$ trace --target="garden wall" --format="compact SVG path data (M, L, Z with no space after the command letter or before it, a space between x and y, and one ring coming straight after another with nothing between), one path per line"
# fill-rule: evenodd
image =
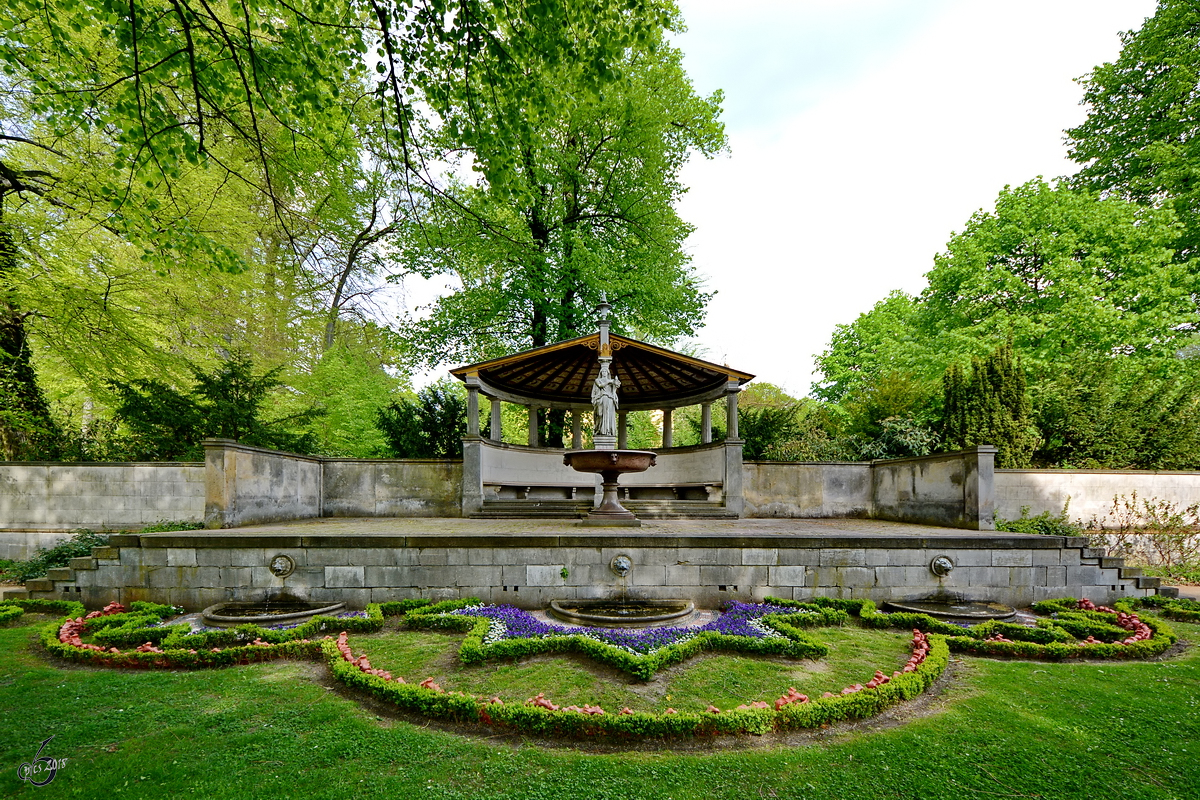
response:
M96 549L92 559L76 559L63 576L31 586L38 596L80 599L90 607L142 599L181 605L193 611L229 599L261 599L284 591L312 601L341 601L361 609L366 603L417 597L437 600L473 596L486 601L539 609L553 599L605 598L619 594L633 598L688 598L701 607L716 607L726 600L761 599L768 595L799 599L821 596L871 599L878 602L946 595L1025 606L1037 600L1069 595L1107 602L1117 597L1147 595L1156 581L1135 576L1086 547L1086 539L1012 534L989 536L958 532L920 536L763 536L745 535L615 536L611 534L543 535L440 534L335 536L298 534L291 533L161 533L113 537L113 547ZM609 565L618 554L628 556L634 566L625 578L617 577ZM270 567L280 554L294 561L294 571L279 578ZM947 556L955 567L942 578L930 569L932 560Z
M199 521L204 517L205 491L205 466L200 463L129 463L83 464L44 462L2 462L0 466L0 527L6 530L0 537L0 558L21 559L29 557L37 547L49 547L72 529L137 529L165 519Z
M455 459L366 460L354 459L323 459L323 516L331 517L460 517L462 482L462 461Z
M1066 503L1068 519L1089 523L1093 517L1100 518L1111 511L1114 497L1122 494L1128 499L1135 491L1140 501L1155 498L1175 503L1181 510L1200 501L1200 472L1083 470L1005 470L995 470L995 505L997 515L1005 519L1014 519L1020 516L1022 507L1028 506L1030 515L1036 516L1045 512L1058 515Z
M745 516L814 518L827 517L862 517L975 530L992 530L992 478L995 449L986 445L957 452L913 458L864 462L818 463L747 462L744 467Z

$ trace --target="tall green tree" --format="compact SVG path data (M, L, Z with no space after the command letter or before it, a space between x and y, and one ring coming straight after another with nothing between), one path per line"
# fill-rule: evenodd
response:
M720 95L697 97L682 67L682 53L660 40L631 50L620 65L625 80L602 95L581 94L587 64L563 64L542 74L543 81L582 98L557 116L543 120L536 134L519 144L516 157L520 167L510 184L499 187L486 180L454 186L446 197L435 204L412 245L413 269L425 275L452 273L462 287L435 303L428 316L410 326L411 336L429 363L484 357L573 337L591 328L593 307L603 290L617 308L616 327L661 340L691 333L702 319L706 296L682 246L692 227L680 219L674 206L685 190L678 174L692 152L712 156L726 145L719 118Z
M1067 131L1071 157L1083 165L1074 180L1078 185L1150 204L1171 206L1182 223L1178 247L1182 258L1192 258L1200 244L1200 91L1200 6L1190 0L1160 0L1155 13L1138 30L1121 33L1122 49L1117 60L1099 66L1081 80L1088 116L1082 124Z
M964 371L959 364L952 364L943 376L944 399L942 416L944 441L948 447L956 449L991 443L997 447L996 466L1002 468L1029 468L1038 439L1032 418L1032 411L1023 371L1010 342L998 348L985 359L974 359L970 371Z
M836 330L830 348L817 359L823 378L813 389L826 400L846 403L893 372L907 373L919 382L934 383L951 363L984 357L1009 338L1033 380L1056 373L1061 361L1102 352L1139 358L1171 358L1190 341L1200 288L1200 270L1176 260L1172 248L1179 230L1174 213L1038 180L1001 192L993 211L978 211L934 260L926 288L916 299L896 292L850 325Z

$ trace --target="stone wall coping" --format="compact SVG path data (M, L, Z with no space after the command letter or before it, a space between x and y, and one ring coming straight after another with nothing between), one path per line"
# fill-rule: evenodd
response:
M160 533L113 537L112 546L154 548L429 548L494 548L498 547L577 548L767 548L790 549L1021 549L1038 550L1085 546L1087 541L1076 537L1047 536L1034 534L980 535L947 534L910 536L848 534L844 535L750 535L710 534L615 536L611 533L542 535L481 533L476 535L444 534L391 535L387 534L312 535L251 533L241 535L222 532L215 534L184 534Z
M404 459L398 458L362 458L340 457L316 457L324 463L384 464L461 464L463 460L461 457L440 458L425 458L421 459L409 458Z
M504 442L484 438L474 439L487 446L497 449L506 449L538 453L557 454L562 454L574 448L562 448L533 446ZM666 448L660 447L650 448L650 451L661 454L675 454L723 449L729 442L723 439L710 443ZM735 440L736 443L740 443L744 440Z
M322 457L301 454L243 444L231 439L210 438L202 440L201 444L206 450L215 449L231 450L280 457L317 463L323 461Z
M944 460L983 454L994 454L998 452L996 447L991 445L977 445L977 446L955 451L936 453L923 456L918 456L890 459L878 459L867 462L874 466L883 466L913 462L936 460Z
M201 461L121 462L80 462L58 461L0 461L0 467L11 466L43 466L63 468L82 467L196 467L201 468L205 466L205 462Z
M790 466L815 466L819 467L828 466L854 466L868 468L875 462L867 461L779 461L757 460L744 460L743 464L747 465L764 466L777 466L781 465Z

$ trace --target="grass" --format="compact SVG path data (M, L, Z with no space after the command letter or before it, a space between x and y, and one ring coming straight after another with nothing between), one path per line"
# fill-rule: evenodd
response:
M60 667L44 660L33 644L44 618L29 614L24 624L0 630L0 797L208 798L373 796L504 800L526 798L871 798L1193 798L1200 797L1200 657L1195 648L1171 660L1141 663L1049 663L964 659L937 712L887 730L833 736L805 746L702 753L640 752L597 754L467 738L400 721L380 720L373 712L319 683L323 668L308 663L280 662L198 672L124 672ZM848 628L819 631L835 647L825 668L792 675L788 664L720 656L668 675L672 695L689 679L694 693L717 691L717 680L726 674L730 694L773 680L762 663L815 687L824 679L840 684L861 674L857 664L904 653L893 632L869 633ZM580 669L593 681L597 673L572 661L498 665L473 676L445 661L453 637L434 636L384 653L383 638L351 637L374 658L445 670L445 681L492 680L520 694L523 680L538 681ZM69 761L50 786L36 788L18 781L16 770L52 734L46 753ZM1172 623L1183 638L1200 641L1200 625ZM519 674L523 667L547 668L551 672Z
M513 662L494 662L464 667L453 657L461 641L462 635L410 631L398 636L388 632L371 636L355 636L350 640L356 654L367 653L372 665L403 676L411 682L431 677L445 689L486 697L497 696L506 702L521 702L541 692L558 705L596 704L613 711L627 706L635 711L664 712L669 707L703 712L710 703L724 709L757 700L772 702L791 686L813 697L870 679L876 669L898 670L909 657L911 633L872 631L856 627L818 629L815 636L833 648L829 656L820 661L764 658L731 654L712 654L693 659L648 684L583 658L545 656Z

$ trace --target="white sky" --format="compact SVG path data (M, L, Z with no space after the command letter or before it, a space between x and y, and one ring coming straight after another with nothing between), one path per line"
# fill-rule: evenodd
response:
M682 216L698 228L687 243L695 266L716 293L696 341L708 359L748 371L801 397L813 381L813 357L827 347L835 326L852 322L895 288L919 293L934 256L977 209L991 209L1000 190L1042 175L1051 178L1073 172L1061 132L1083 120L1082 91L1073 80L1119 55L1119 31L1135 29L1155 10L1155 0L678 0L689 30L675 39L698 92L725 91L724 116L732 152L711 161L698 157L685 168ZM429 301L446 282L405 281L410 307ZM419 386L446 374L439 370L415 377Z
M691 162L682 175L690 189L681 206L682 216L698 228L688 242L694 265L717 293L697 338L711 360L722 361L803 396L812 382L813 356L826 348L836 324L848 324L895 288L919 293L934 256L978 208L991 208L1000 189L1043 175L1050 178L1072 172L1061 132L1083 120L1082 91L1073 80L1120 53L1119 31L1138 28L1155 7L1153 0L731 0L679 0L689 31L676 39L698 92L723 89L730 156Z

